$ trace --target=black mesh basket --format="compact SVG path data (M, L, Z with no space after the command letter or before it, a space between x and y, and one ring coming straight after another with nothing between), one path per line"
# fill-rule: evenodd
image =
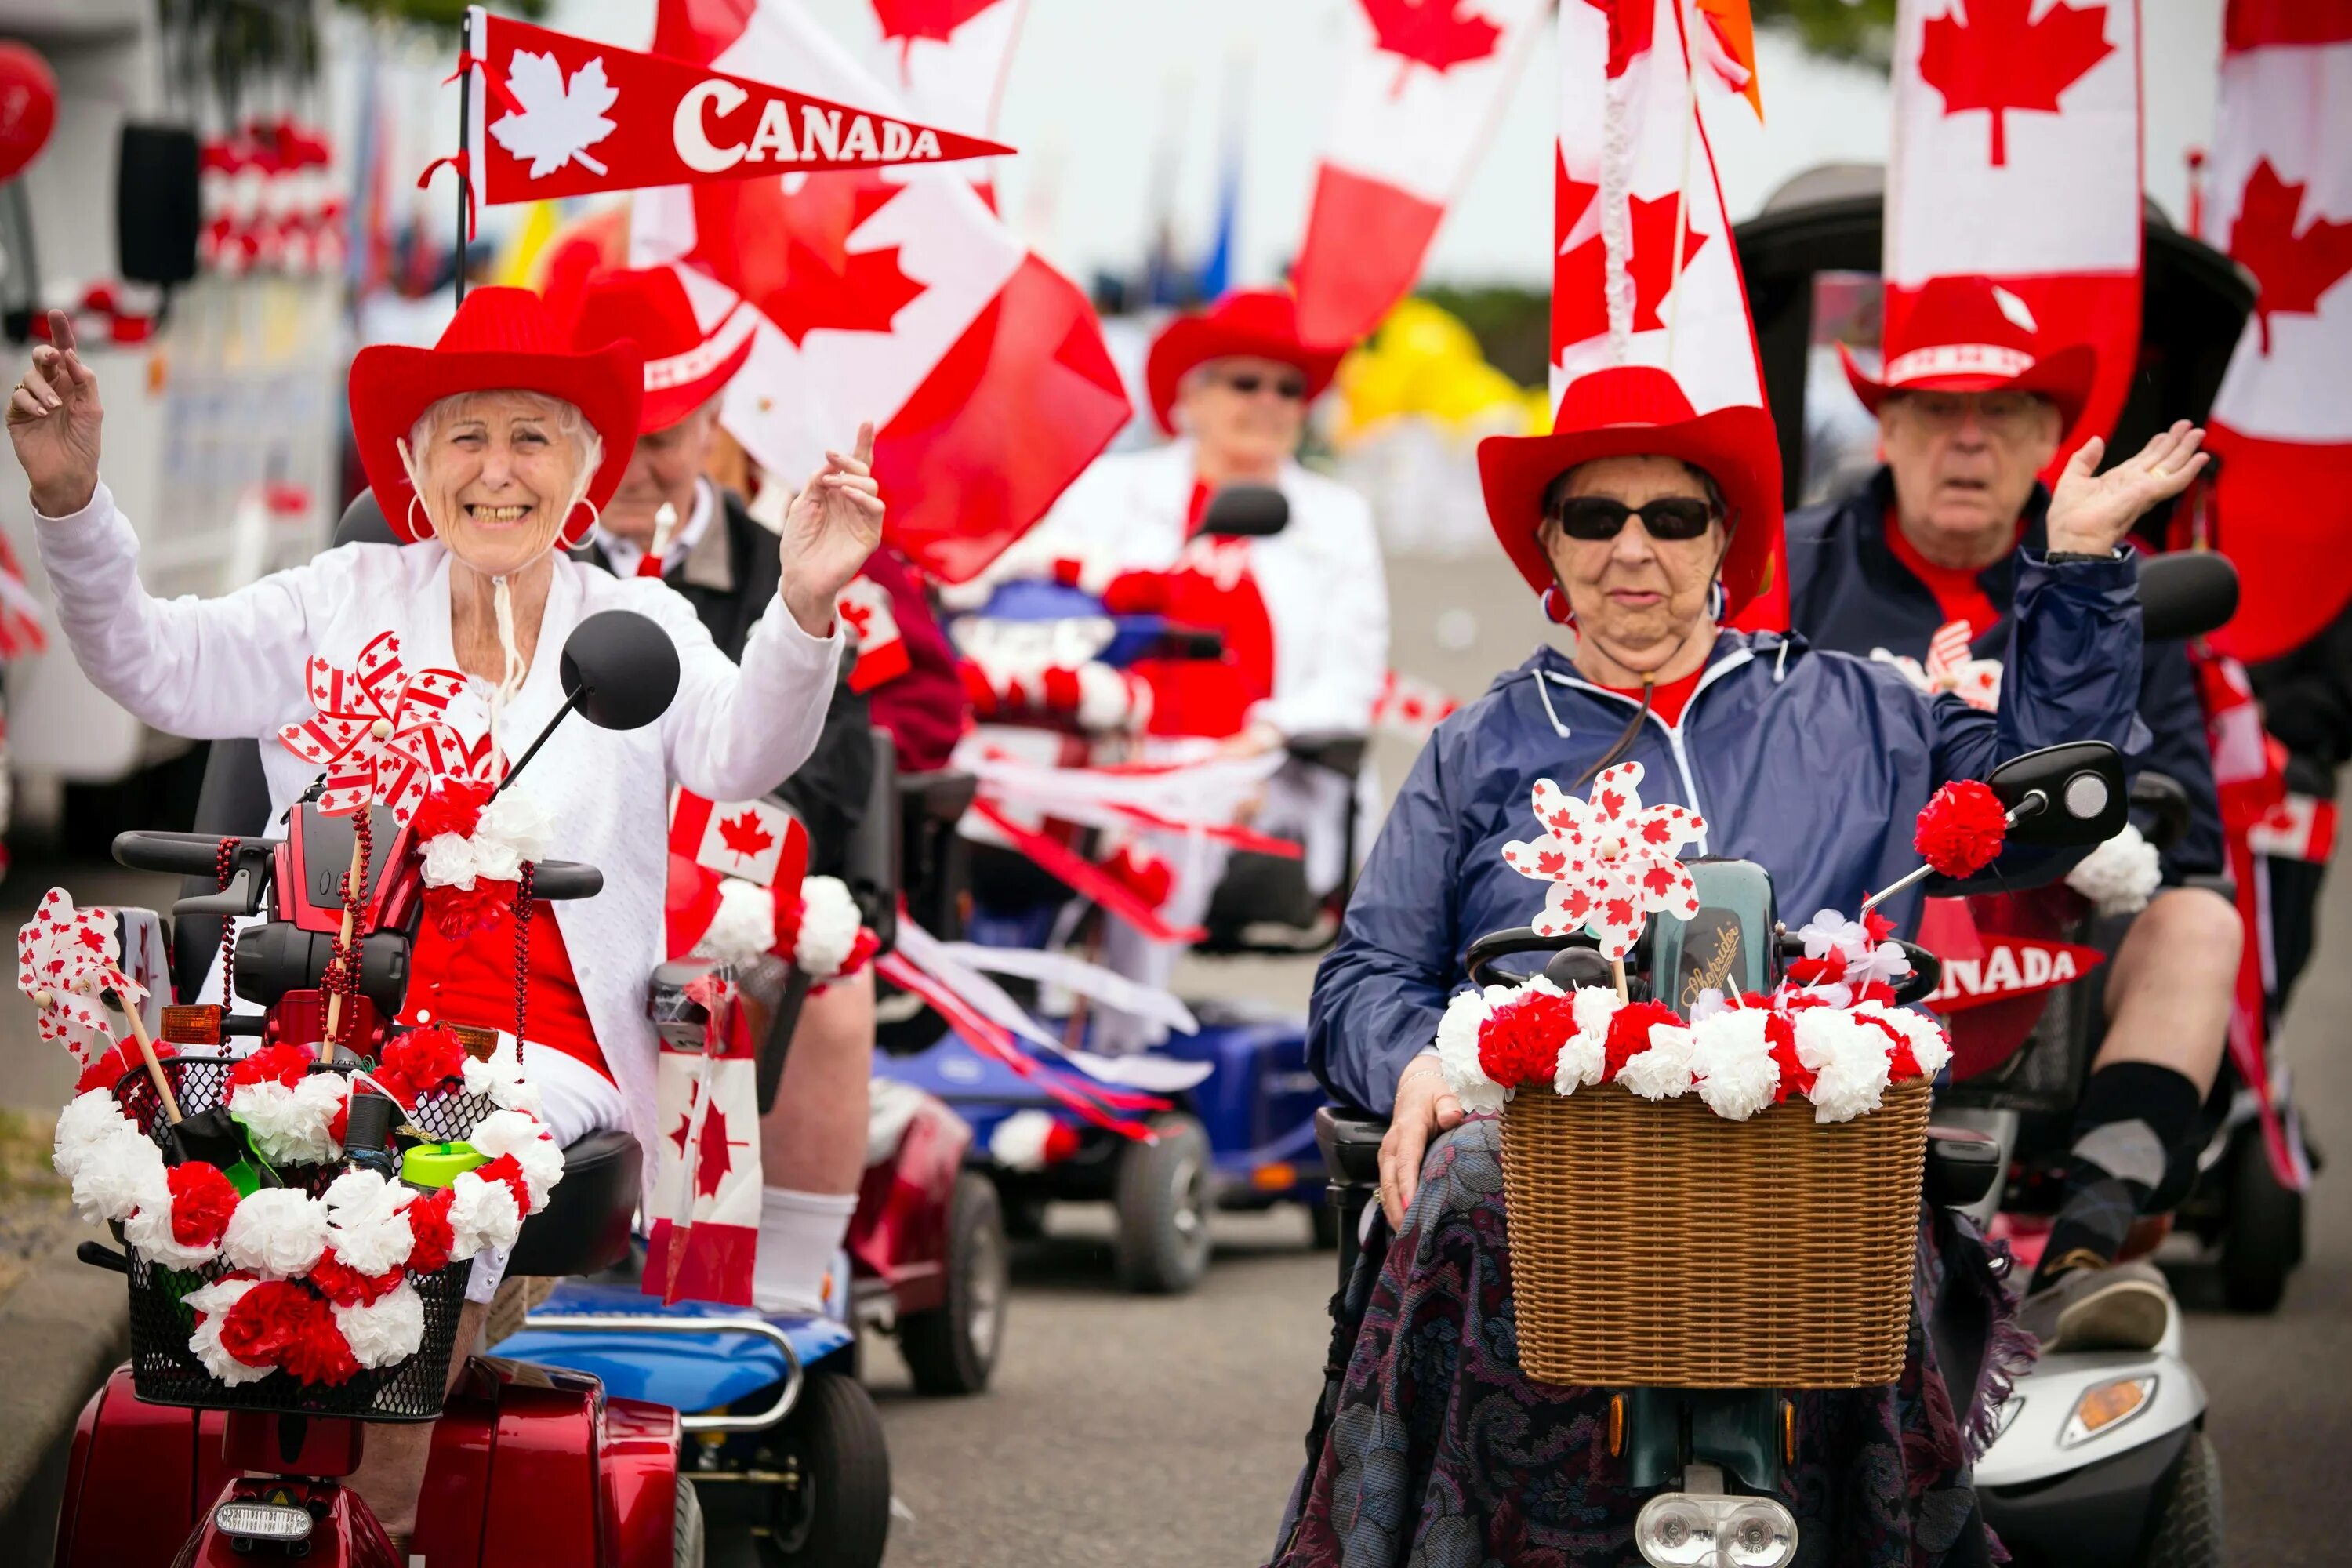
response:
M432 1420L440 1414L470 1262L457 1262L433 1274L409 1276L423 1302L425 1329L418 1352L389 1368L362 1370L341 1385L306 1384L283 1373L233 1386L214 1378L189 1347L195 1315L184 1298L234 1270L224 1258L193 1270L163 1268L128 1246L133 1388L143 1402L172 1405L334 1416L391 1422ZM194 1117L223 1102L235 1058L183 1056L165 1059L161 1065L184 1115ZM461 1140L493 1109L485 1097L458 1093L430 1096L417 1104L410 1123L436 1140ZM125 1112L161 1144L166 1141L166 1121L153 1084L142 1068L119 1080L115 1093ZM341 1172L337 1164L280 1169L279 1177L317 1195Z

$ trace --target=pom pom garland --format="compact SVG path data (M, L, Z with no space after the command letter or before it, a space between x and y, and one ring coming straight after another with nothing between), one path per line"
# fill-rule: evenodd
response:
M856 945L862 916L845 883L832 877L814 876L804 879L801 888L801 908L793 949L794 964L818 981L834 978L845 973Z
M1967 879L1991 863L2000 853L2007 827L2006 811L1990 787L1976 780L1957 780L1939 788L1917 816L1913 847L1938 875L1955 879Z
M2134 825L2126 824L2117 834L2100 844L2065 876L2065 885L2093 902L2102 916L2113 917L2135 913L2146 908L2162 880L2160 855Z

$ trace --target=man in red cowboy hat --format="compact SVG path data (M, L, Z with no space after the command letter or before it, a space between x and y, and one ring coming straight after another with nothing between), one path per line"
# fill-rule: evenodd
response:
M1378 539L1363 498L1295 461L1311 402L1328 386L1344 351L1302 343L1294 298L1286 290L1240 290L1171 323L1150 345L1145 374L1156 420L1176 439L1163 447L1099 459L1076 481L1045 519L985 574L978 588L1014 576L1055 574L1098 593L1125 574L1122 592L1145 594L1174 621L1221 629L1226 652L1220 661L1148 661L1134 668L1150 688L1150 733L1163 754L1262 755L1293 742L1366 734L1388 660L1388 604ZM1349 779L1295 762L1273 778L1256 826L1305 837L1308 889L1319 895L1342 879ZM1273 536L1244 539L1202 536L1208 502L1218 490L1238 483L1278 488L1289 505L1288 523ZM1161 908L1171 924L1190 925L1206 906L1222 868L1221 857L1192 859ZM1138 976L1163 977L1175 954L1115 922L1108 961Z
M1883 374L1872 378L1846 353L1847 379L1878 421L1885 466L1855 493L1788 519L1791 627L1818 646L1897 659L1926 682L1983 707L1999 701L1999 663L1960 651L2004 652L2018 562L2043 552L2050 493L2039 481L2079 418L2096 365L2088 345L2055 346L2020 299L1984 277L1935 279L1899 320L1889 314ZM2180 782L2192 800L2192 827L2163 858L2163 886L2133 921L2108 970L2105 995L2109 1029L2080 1105L2064 1200L2027 1305L2026 1322L2046 1342L2074 1348L2152 1344L2165 1324L2162 1276L2145 1264L2113 1265L2133 1220L2183 1196L2200 1143L2199 1114L2222 1051L2242 933L2231 904L2210 887L2182 884L2222 871L2219 807L2195 680L2180 645L2149 644L2143 658L2137 710L2155 740L2140 761ZM2091 858L2069 878L2089 895L2132 901L2105 872L2125 865L2119 847ZM2095 468L2101 447L2084 448Z

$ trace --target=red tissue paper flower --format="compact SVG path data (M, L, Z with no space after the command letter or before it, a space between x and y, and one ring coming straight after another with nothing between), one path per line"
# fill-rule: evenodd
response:
M494 786L488 783L452 777L443 779L417 807L413 822L415 842L420 845L446 833L470 838L476 830L482 811L491 798Z
M363 1275L340 1260L331 1250L322 1255L308 1277L309 1282L334 1304L345 1306L370 1305L400 1284L405 1277L405 1269L398 1265L378 1276Z
M1917 816L1914 843L1916 850L1937 874L1953 879L1972 876L2000 856L2007 826L2005 809L1988 785L1974 780L1959 780L1940 787Z
M414 1100L460 1077L466 1058L463 1043L451 1028L437 1024L397 1037L385 1047L375 1078L396 1095Z
M262 1281L245 1292L229 1309L221 1329L221 1347L238 1360L253 1366L278 1365L286 1348L298 1337L313 1314L325 1311L324 1303L301 1286L290 1281Z
M272 1080L289 1089L299 1085L315 1058L300 1046L282 1042L256 1051L240 1059L231 1069L228 1078L229 1090Z
M1631 1058L1651 1047L1650 1032L1654 1026L1682 1026L1684 1020L1671 1006L1654 1000L1627 1004L1612 1016L1604 1042L1604 1081L1612 1080Z
M192 1161L168 1169L166 1178L172 1195L171 1223L173 1239L184 1247L201 1247L215 1245L222 1239L240 1196L235 1187L216 1166L205 1162Z
M478 878L471 889L455 886L427 887L424 896L425 909L444 938L456 942L497 929L513 905L518 889L517 882Z
M280 1353L279 1364L289 1373L306 1384L341 1385L361 1370L331 1309L325 1301L311 1296L312 1313L302 1320Z
M1497 1084L1515 1089L1528 1082L1549 1086L1557 1077L1559 1048L1576 1032L1571 998L1536 991L1522 991L1519 995L1496 1009L1479 1028L1478 1047L1482 1070Z
M519 1212L526 1215L534 1212L528 1184L520 1163L513 1154L504 1154L477 1168L471 1173L485 1182L502 1181L508 1184L514 1197Z
M1765 1033L1770 1055L1780 1071L1774 1095L1775 1103L1784 1101L1793 1093L1811 1094L1816 1074L1802 1065L1798 1056L1792 1019L1778 1011L1767 1014Z
M452 1188L444 1187L418 1198L403 1211L408 1218L414 1240L406 1268L414 1274L433 1274L447 1267L454 1237L448 1215L454 1194Z

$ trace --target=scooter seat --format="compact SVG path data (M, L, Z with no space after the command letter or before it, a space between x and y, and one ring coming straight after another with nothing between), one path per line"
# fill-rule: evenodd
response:
M559 1277L595 1273L616 1266L630 1255L632 1219L639 1198L643 1152L635 1136L625 1131L599 1129L565 1148L563 1174L550 1196L548 1206L525 1221L507 1265L509 1276Z

